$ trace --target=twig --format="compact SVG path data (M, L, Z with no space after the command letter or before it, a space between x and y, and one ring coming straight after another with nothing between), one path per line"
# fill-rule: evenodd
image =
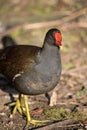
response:
M71 20L75 19L76 17L80 17L79 16L87 13L87 8L84 8L84 9L71 13L70 15L63 18L59 20L51 21L45 22L41 22L29 24L30 23L26 24L25 24L21 26L18 27L20 28L21 27L26 30L32 29L36 29L41 28L53 26L58 25L56 26L61 25L65 23L70 21Z
M85 8L71 13L70 15L60 19L59 21L59 19L57 20L44 22L32 23L27 23L20 25L17 26L13 28L11 28L4 33L5 34L7 34L15 30L16 29L25 29L23 30L35 29L47 27L55 26L56 24L56 26L61 25L62 25L67 22L69 22L69 21L74 19L82 15L87 14L87 7L85 7Z

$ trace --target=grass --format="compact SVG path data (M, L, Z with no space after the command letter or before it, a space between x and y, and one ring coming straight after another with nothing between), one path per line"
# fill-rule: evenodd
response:
M49 118L55 120L59 120L72 119L79 121L80 120L81 121L86 119L87 118L87 114L83 113L80 111L67 112L64 108L60 107L62 108L60 108L56 106L52 107L54 108L47 109L44 111L44 115Z
M62 50L63 52L67 52L71 50L72 48L72 44L68 44L64 46L63 46Z
M61 120L66 119L67 113L63 108L54 107L54 108L49 109L44 111L44 115L45 115L49 118L53 119L54 120Z
M83 4L78 2L76 3L72 6L76 9L82 9L83 6L81 5Z
M12 37L16 39L18 37L20 37L26 35L26 31L22 29L18 29L13 32L12 33Z
M3 17L3 15L8 13L10 9L8 5L4 4L1 8L0 11L0 15L2 15Z
M75 68L75 64L71 63L69 63L61 65L64 67L62 68L66 70L70 69Z
M85 87L81 90L80 90L75 93L76 99L79 99L86 94L87 94L87 87Z

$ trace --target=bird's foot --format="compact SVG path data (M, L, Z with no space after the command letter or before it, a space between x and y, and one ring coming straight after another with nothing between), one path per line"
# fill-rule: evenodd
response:
M12 115L15 115L16 111L18 110L18 111L22 116L23 112L23 111L21 107L21 104L19 99L17 99L17 101L10 104L10 106L14 106L12 113Z
M35 126L43 126L47 124L48 122L49 124L49 120L41 120L43 121L39 120L35 120L31 119L32 120L28 121L25 127L27 129L31 123L32 124Z
M48 124L49 120L41 120L43 121L39 120L34 120L31 118L29 109L28 104L28 97L25 95L23 96L25 105L26 114L27 122L26 127L30 126L28 125L30 124L34 124L32 125L39 126L46 125L47 122Z

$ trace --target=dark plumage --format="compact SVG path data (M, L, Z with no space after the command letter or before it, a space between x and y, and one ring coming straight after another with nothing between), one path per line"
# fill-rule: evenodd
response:
M15 40L9 35L6 35L2 37L1 42L3 46L3 49L9 46L13 46L17 44Z
M9 46L13 46L17 44L16 43L14 39L9 35L4 35L1 39L1 43L3 47L2 48L1 50L0 48L0 52L4 51L2 50ZM7 86L11 86L11 85L6 77L0 73L0 86ZM6 88L7 87L5 87L5 88ZM9 93L9 95L10 95L10 94Z
M54 88L57 84L59 81L61 73L61 65L60 52L61 40L62 40L60 31L56 29L52 29L48 31L45 38L44 43L42 48L34 46L22 45L17 45L8 47L3 50L0 55L0 73L2 73L12 82L14 87L17 89L20 94L29 95L35 95L42 94L48 92ZM24 96L26 112L27 114L27 119L30 123L37 124L35 120L31 120L27 107L26 96Z
M14 46L14 45L17 45L16 41L10 35L4 35L1 40L1 43L3 45L3 49L5 49L6 47L8 47L8 46ZM45 95L48 98L48 104L50 104L51 101L50 101L50 97L49 94L47 93ZM5 83L6 84L6 82L7 82L7 84L9 83L7 82L8 80L3 76L3 80ZM1 79L2 79L2 76L1 76ZM2 50L1 50L2 51ZM5 81L6 81L6 82Z

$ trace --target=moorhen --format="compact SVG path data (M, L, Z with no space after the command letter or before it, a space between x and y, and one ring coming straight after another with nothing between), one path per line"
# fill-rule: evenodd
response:
M1 43L3 47L3 49L4 49L9 46L12 46L17 45L16 41L9 35L4 35L1 39ZM50 104L50 97L48 93L46 93L45 96L46 96L48 100L48 104ZM7 80L3 75L3 79L5 79L2 81L7 81ZM0 51L2 51L1 49ZM1 74L1 76L2 76L2 75ZM7 84L8 84L8 83L7 82Z
M27 123L31 123L35 125L39 125L42 121L42 124L48 120L41 121L37 120L33 120L30 115L30 112L28 106L28 99L27 95L37 95L49 92L50 91L56 86L59 81L61 73L61 64L60 49L62 38L60 30L53 28L48 31L45 37L43 46L42 47L42 48L35 46L24 45L20 45L10 46L6 48L1 52L0 57L0 73L4 74L9 80L17 90L19 93L19 97L16 102L12 114L15 114L16 110L18 109L19 112L22 113L21 100L20 102L21 96L22 96L24 100L25 107L27 120Z

